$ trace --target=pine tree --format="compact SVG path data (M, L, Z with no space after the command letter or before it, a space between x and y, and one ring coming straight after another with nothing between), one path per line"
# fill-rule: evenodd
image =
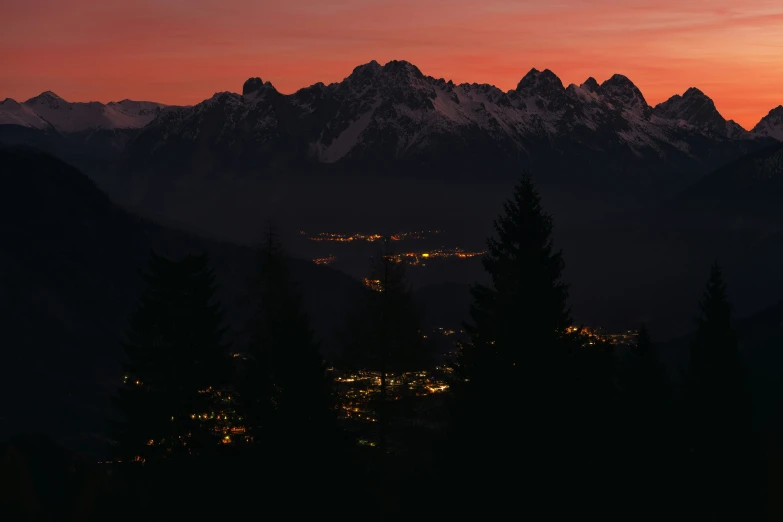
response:
M269 502L267 508L270 513L305 515L321 508L321 503L334 493L341 483L340 467L344 450L342 434L337 422L332 386L299 291L292 275L290 261L274 228L270 226L265 238L257 250L256 271L250 282L245 302L250 313L244 332L247 339L247 350L240 383L240 408L255 443L244 449L250 451L243 461L251 473L261 469L271 478L266 493L273 499L290 495L292 490L301 489L314 504L307 502L294 506L287 503Z
M252 314L248 325L250 362L243 386L243 401L254 435L261 441L269 435L292 444L299 444L311 449L326 443L326 439L335 433L335 415L331 381L327 375L319 344L315 340L300 294L292 278L288 259L276 232L271 227L257 255L258 271L251 282L250 295Z
M406 278L404 262L393 252L387 237L382 248L372 260L368 281L373 282L363 292L347 322L343 337L343 351L342 364L346 369L371 371L379 373L380 393L375 408L377 417L379 500L381 520L385 517L387 509L387 440L391 424L390 400L388 396L388 385L391 377L401 380L403 391L408 385L406 373L430 369L432 363L434 346L424 336L420 320L420 315L413 298L413 293Z
M488 251L482 262L491 279L491 286L475 285L472 289L471 323L465 326L471 338L458 355L451 408L450 453L465 481L477 487L487 499L507 494L516 496L523 482L539 489L527 489L529 502L544 502L543 494L551 493L570 479L562 468L569 446L575 444L562 421L570 416L567 406L567 384L576 376L569 373L568 362L576 346L568 329L572 322L567 304L568 290L561 278L564 265L562 253L554 249L552 240L553 220L542 208L540 197L530 178L526 175L516 186L512 197L503 204L503 214L494 221L495 236L488 240ZM501 473L501 464L515 474L524 473L524 478L508 481L497 478ZM490 506L473 506L479 513ZM495 503L494 508L502 512L502 503ZM552 482L555 475L560 477L557 486Z
M748 481L747 471L753 446L750 435L750 405L744 368L732 322L732 312L720 266L716 262L711 268L708 283L700 306L701 314L697 319L697 330L691 349L688 377L688 394L692 427L692 445L696 475L694 483L697 508L710 519L735 520L751 506L741 504L748 501L747 492Z
M139 305L131 317L130 326L124 346L126 358L123 368L123 384L114 400L122 419L115 423L116 457L123 460L157 461L207 453L220 441L214 429L221 423L216 419L217 393L229 378L228 347L224 341L223 313L215 297L215 279L206 253L199 256L187 256L177 262L151 252L148 271L141 273L146 286Z
M380 379L380 400L378 406L379 428L383 434L387 427L387 384L391 376L404 381L406 373L430 369L433 359L433 345L425 339L420 320L420 313L415 304L412 291L406 277L404 262L394 254L387 239L382 250L372 259L369 281L374 282L371 288L364 289L348 321L343 336L343 348L342 365L348 369L378 372ZM379 446L385 445L385 437L381 436Z
M552 217L543 211L539 195L529 177L524 177L516 187L512 198L504 203L504 212L494 223L495 236L488 239L488 251L482 262L492 281L491 286L475 285L472 289L473 302L470 313L472 324L465 325L472 341L462 353L458 366L471 380L470 388L478 388L485 383L490 386L497 381L495 372L530 373L533 380L538 372L534 363L542 363L556 353L571 322L570 311L567 305L568 293L567 286L560 281L564 265L561 251L554 251L551 237L553 225Z

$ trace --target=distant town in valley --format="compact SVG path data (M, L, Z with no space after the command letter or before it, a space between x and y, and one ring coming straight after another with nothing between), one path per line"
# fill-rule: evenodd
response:
M423 339L445 339L445 349L439 356L440 362L429 370L403 372L398 374L387 372L386 400L396 403L406 401L412 404L416 414L409 421L426 428L438 429L437 421L427 417L432 408L441 406L440 394L448 390L454 377L454 362L461 344L469 340L466 330L441 327L435 327L422 334ZM331 366L326 369L336 384L338 417L348 428L361 434L357 441L359 445L376 446L375 434L366 430L367 426L378 421L378 408L381 391L381 377L378 371L363 369L351 371L335 366ZM214 395L222 408L207 412L192 413L191 418L202 421L218 421L213 429L221 438L222 443L228 445L252 443L254 438L246 433L245 419L235 410L235 391L228 389L219 390L209 387L199 393ZM590 345L601 343L612 345L634 346L638 338L638 331L631 329L620 332L608 332L605 328L590 326L573 326L567 329L567 333L583 335ZM378 290L378 281L364 280L368 287ZM248 356L243 353L233 353L234 358L245 360ZM149 439L148 446L154 446L157 442ZM128 376L123 376L123 382L128 385ZM136 380L133 384L143 386L142 382ZM103 465L113 461L101 461Z
M466 251L459 248L440 248L427 251L411 251L392 254L397 262L404 262L409 265L414 266L426 266L427 261L450 258L465 259L480 256L486 253L485 251ZM338 258L334 255L328 255L328 256L313 258L313 263L320 265L327 265L336 262Z
M392 241L415 240L421 240L430 238L436 235L442 234L446 231L440 230L421 230L423 231L401 232L391 234L387 236L376 233L369 234L357 233L343 233L327 232L309 233L305 231L300 231L299 234L312 241L351 242L355 241L359 242L361 241L372 242L379 241L387 237Z

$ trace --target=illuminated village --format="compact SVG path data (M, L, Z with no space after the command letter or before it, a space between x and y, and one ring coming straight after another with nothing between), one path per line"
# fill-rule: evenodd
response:
M599 343L603 343L615 345L631 345L636 344L638 337L638 331L629 329L619 333L608 333L602 328L582 326L572 326L567 329L567 333L574 333L578 332L582 335L586 337L590 345Z
M483 255L486 251L466 251L459 248L442 248L421 252L406 252L393 255L398 259L405 262L410 265L417 266L426 266L426 262L430 260L437 259L455 258L462 259L470 258Z
M336 256L330 254L330 255L322 257L312 259L312 263L319 265L328 265L333 263L337 260Z
M364 371L352 372L343 372L334 368L330 368L337 386L340 406L340 418L346 420L354 420L368 422L377 422L375 406L380 399L380 390L381 380L379 372ZM446 391L449 387L446 376L451 372L451 368L447 366L439 366L433 371L408 372L399 375L387 374L387 401L398 401L408 398L424 397Z
M305 236L308 240L315 241L348 242L359 241L374 242L382 239L386 237L380 234L344 233L321 232L313 234L310 234L304 231L299 231L300 235ZM400 241L410 239L418 239L416 240L426 239L433 235L441 234L445 231L437 230L428 230L424 231L401 232L390 235L389 238L393 241Z
M442 405L442 395L448 391L453 372L450 362L456 356L460 343L467 340L465 331L441 327L432 329L429 335L448 337L451 348L444 356L444 362L432 369L397 374L387 373L386 397L392 414L406 416L408 421L421 426L433 425L431 421L427 420L427 412ZM372 432L365 430L378 421L377 410L381 394L381 378L379 372L365 370L347 371L330 366L326 371L332 376L337 396L338 417L347 429L363 433L358 440L359 445L376 446ZM235 394L229 390L216 390L211 387L201 392L212 394L220 407L216 411L193 413L190 419L211 423L222 444L235 445L253 441L243 423L244 419L234 410ZM618 333L607 333L603 328L583 326L568 327L567 333L579 333L584 336L587 344L631 345L637 343L638 331L628 330ZM364 284L375 290L381 290L380 281L364 278ZM150 440L147 445L168 444L164 441ZM179 436L180 442L185 447L188 443L187 437ZM139 381L134 381L135 386L144 385ZM125 376L123 380L128 383L129 377ZM136 461L143 462L143 458L138 457ZM233 357L244 357L238 353Z
M467 259L483 255L485 251L466 251L459 248L442 248L421 252L416 251L397 253L392 255L396 261L405 263L411 266L420 266L424 267L428 261L440 259ZM313 258L312 262L319 265L326 265L334 263L338 258L333 255L329 255L323 257Z
M379 279L373 279L365 277L362 281L365 286L370 289L378 292L382 291L383 287Z

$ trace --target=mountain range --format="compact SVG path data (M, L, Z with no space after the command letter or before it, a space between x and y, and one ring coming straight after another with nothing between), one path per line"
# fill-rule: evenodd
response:
M49 90L22 103L7 98L0 103L0 125L13 125L41 129L52 129L62 133L80 132L98 129L140 129L150 123L163 109L165 105L152 102L124 100L119 102L111 102L105 105L99 102L75 103L68 102Z
M487 84L458 84L424 75L416 66L401 60L381 65L374 61L355 68L343 81L326 85L319 83L285 96L270 83L254 77L245 82L241 93L221 92L193 106L179 107L148 102L70 103L48 91L21 104L7 98L0 106L0 141L30 143L67 157L89 172L106 168L138 174L175 177L240 175L253 178L300 173L384 173L399 177L483 180L506 177L524 167L546 172L550 180L649 187L674 183L680 188L725 163L783 139L783 107L774 108L751 132L723 117L708 96L694 87L652 108L629 78L617 74L600 84L593 78L566 87L552 71L531 69L512 90L506 92Z

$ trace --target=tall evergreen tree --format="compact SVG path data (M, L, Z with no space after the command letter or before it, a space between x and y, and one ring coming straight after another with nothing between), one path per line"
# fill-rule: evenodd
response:
M249 338L249 358L247 371L242 387L244 408L256 437L262 440L268 436L313 448L324 443L327 436L335 433L335 414L331 383L326 373L326 368L303 305L302 298L292 278L288 258L276 233L271 227L258 251L257 260L258 269L250 288L251 317L247 327Z
M568 305L568 289L561 279L564 266L562 252L554 249L552 240L553 220L542 208L540 197L530 177L525 175L515 188L512 197L503 204L503 212L494 222L494 236L488 240L488 251L482 261L491 278L490 286L476 284L472 289L471 323L465 326L471 338L458 355L451 413L451 430L450 441L452 458L460 454L459 468L465 475L465 482L474 484L487 499L517 491L523 482L534 485L527 500L534 502L544 501L541 494L559 487L568 479L561 468L569 441L561 419L568 417L565 384L569 379L566 362L576 346L567 331L572 322ZM499 478L501 465L527 477L509 482ZM557 486L551 482L555 474L562 478ZM490 506L472 506L479 511ZM502 504L494 503L495 508L502 511Z
M387 237L383 247L372 260L369 277L370 287L365 288L348 320L343 336L343 349L342 366L356 370L360 369L378 372L380 380L380 395L375 407L377 418L379 470L380 516L382 520L387 512L387 440L391 422L391 402L388 396L388 386L391 377L401 380L404 388L407 384L405 373L430 369L433 359L433 344L424 337L418 311L413 298L413 293L406 278L404 262L393 252Z
M748 472L755 446L752 441L750 403L743 364L732 322L732 312L720 266L716 263L711 266L709 279L700 305L701 314L697 319L697 331L691 347L688 380L689 413L692 424L692 448L696 475L693 482L697 516L711 520L737 520L750 513L749 482Z
M218 402L217 393L229 378L228 348L224 340L223 314L215 296L215 278L206 253L173 261L151 252L148 271L141 273L146 286L139 305L131 317L125 348L124 383L114 401L122 418L115 424L116 454L119 459L156 461L209 452L219 441L214 429L219 425L215 411Z
M290 261L272 225L257 250L256 271L250 282L245 301L250 314L245 329L247 347L239 384L240 408L255 443L245 448L251 452L242 460L252 473L261 469L271 478L264 485L269 498L266 509L268 513L278 513L287 517L310 515L321 510L323 502L335 494L343 479L341 466L345 458L344 439L337 421L331 378L328 374L300 294L291 272ZM280 501L293 491L310 500L294 505Z
M381 435L380 446L385 447L384 433L388 425L387 412L387 387L390 376L404 381L406 373L429 369L433 359L433 346L424 336L420 320L420 315L413 298L413 293L406 278L405 265L393 252L387 238L382 249L372 259L368 281L372 281L371 287L365 288L355 306L343 335L343 346L342 365L353 370L363 369L378 372L380 379L380 400L378 406L379 428Z

